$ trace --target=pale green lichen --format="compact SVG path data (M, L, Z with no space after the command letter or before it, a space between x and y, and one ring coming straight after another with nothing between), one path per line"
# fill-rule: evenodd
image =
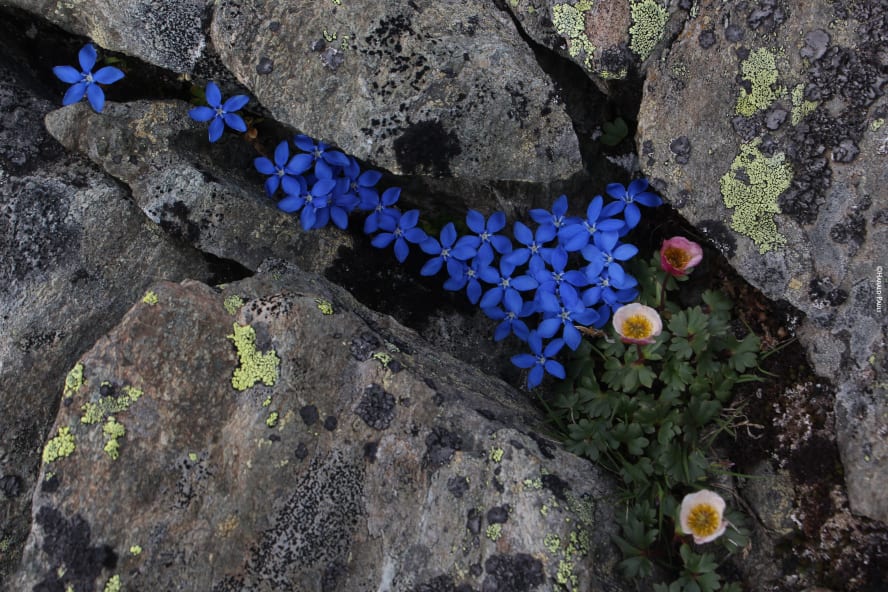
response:
M792 180L792 168L783 153L777 152L770 156L766 156L759 150L760 138L756 138L751 142L741 145L739 154L732 163L730 169L720 180L720 190L726 206L733 209L731 227L736 231L752 239L759 248L760 253L768 252L786 243L785 237L779 233L774 217L779 212L778 197L789 187Z
M248 325L242 326L234 324L234 333L226 337L234 343L237 352L240 364L235 370L232 377L232 385L236 390L243 391L259 382L271 387L276 383L277 372L280 360L274 350L262 353L258 352L255 345L256 336L254 328Z
M504 454L504 450L501 448L492 448L489 453L489 459L495 463L499 463L502 461Z
M232 295L225 298L223 302L223 305L226 311L231 315L237 314L238 310L245 304L244 300L238 295Z
M103 421L108 417L125 411L143 395L143 390L130 386L123 386L120 396L107 396L101 397L94 403L85 403L82 408L81 423L89 425Z
M158 303L158 299L157 294L153 291L149 290L143 295L142 302L149 305L154 305Z
M137 556L141 554L143 550L141 546L137 545L132 545L129 549L129 553L133 556Z
M326 315L330 315L334 314L333 306L331 302L321 298L316 298L314 300L322 314Z
M778 74L775 54L765 48L759 48L752 51L740 66L742 77L750 84L750 90L741 87L735 109L737 114L748 117L767 108L775 101L785 95L786 89L778 83Z
M586 68L592 70L592 58L596 49L586 34L585 12L591 8L591 1L583 0L574 5L566 4L557 4L552 7L552 21L556 32L567 40L568 52L571 57L581 59Z
M106 439L104 450L113 461L119 459L119 451L120 447L119 438L125 437L126 431L123 424L118 423L114 417L109 417L103 426L103 433Z
M630 28L630 49L643 61L647 59L663 36L668 18L668 14L665 7L655 0L642 0L629 3L632 19L632 24Z
M268 407L271 405L272 401L272 397L270 396L269 396L263 401L262 406L264 407Z
M73 453L75 449L75 439L69 427L61 427L56 436L48 441L43 449L42 459L44 463L50 463L62 458L66 457Z
M883 126L885 122L885 118L877 118L872 121L870 127L871 131L877 131Z
M389 364L393 361L394 358L386 352L376 352L371 355L371 358L376 360L380 362L383 366L387 368Z
M570 588L572 592L577 590L578 579L574 572L574 563L560 559L558 566L555 579L558 584Z
M119 575L114 574L105 584L103 592L122 592L123 589L121 584Z
M498 523L496 524L492 524L487 527L485 534L487 538L494 542L500 539L502 535L502 525Z
M267 427L272 428L276 426L279 418L278 412L273 412L266 418L266 422Z
M199 456L196 453L192 452L188 454L188 457L190 462L195 463L199 460Z
M557 534L549 533L545 537L543 542L544 546L549 552L551 555L557 553L560 548L561 542L560 538Z
M803 118L811 113L815 110L819 103L815 101L806 100L804 97L804 89L805 85L800 83L794 87L791 93L792 106L791 115L791 121L792 125L797 125Z
M63 398L72 398L85 382L83 374L84 367L82 363L77 363L69 372L66 377L63 394Z

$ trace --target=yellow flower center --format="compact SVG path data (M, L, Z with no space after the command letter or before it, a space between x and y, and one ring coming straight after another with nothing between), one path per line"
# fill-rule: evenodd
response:
M689 511L687 522L690 529L694 535L700 538L704 538L710 536L718 530L721 522L719 514L713 506L705 503L696 505Z
M665 251L664 256L671 266L679 270L684 269L691 258L690 254L685 250L674 247L668 247Z
M652 332L652 324L648 318L640 314L628 317L623 323L621 332L623 336L632 339L644 339L650 336Z

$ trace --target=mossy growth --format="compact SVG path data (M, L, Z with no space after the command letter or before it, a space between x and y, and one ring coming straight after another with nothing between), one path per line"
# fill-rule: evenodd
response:
M77 363L69 372L66 377L63 394L63 398L71 398L83 386L85 382L83 374L84 367L82 363Z
M226 311L231 315L235 315L238 311L245 303L243 299L239 296L235 295L232 295L225 298L223 302L223 305Z
M786 95L786 89L778 83L778 74L775 54L765 48L759 48L752 51L746 59L742 61L740 67L742 76L749 84L749 89L741 87L735 109L737 114L748 117L767 108L775 101Z
M489 453L489 458L492 462L496 463L500 463L502 461L504 454L504 450L501 448L492 448Z
M114 574L107 582L104 587L103 592L120 592L123 590L119 575Z
M318 308L323 315L330 315L334 314L333 304L329 301L321 298L315 298L315 302Z
M765 253L787 243L785 237L779 233L773 214L779 213L778 197L789 187L792 180L792 168L783 153L778 152L766 157L759 149L760 137L752 141L740 146L740 154L733 160L729 171L720 178L720 190L726 206L733 209L731 226L735 231L752 239L759 248L760 253Z
M116 414L125 411L143 395L143 390L130 386L126 386L121 389L119 396L105 396L101 397L94 403L85 403L82 408L81 423L89 425L103 421L108 417Z
M492 541L496 541L500 539L502 535L502 524L496 523L498 524L492 524L488 526L485 532L486 537Z
M75 439L68 426L60 428L58 434L47 442L43 450L42 459L44 463L50 463L62 458L66 457L73 453L75 449Z
M103 431L106 441L104 451L109 455L112 460L117 460L119 457L119 451L120 447L119 438L124 437L126 432L124 426L116 421L113 416L108 418L103 426Z
M632 19L632 24L629 31L630 35L630 49L643 61L647 59L663 36L668 18L668 14L665 7L655 0L631 1L630 8Z
M275 384L280 360L273 350L262 353L257 351L255 343L256 337L255 329L248 325L242 326L233 324L234 333L226 337L234 343L237 352L240 364L234 371L231 382L233 387L239 391L243 391L254 386L258 381L270 387Z
M568 54L574 58L581 58L584 66L588 69L592 70L592 58L596 49L589 39L586 30L585 12L591 8L591 2L587 0L582 0L574 5L566 4L557 4L552 7L552 21L556 32L568 41Z
M279 419L279 415L278 412L271 412L266 419L266 423L267 427L272 428L276 426Z
M158 298L157 294L153 291L149 290L143 295L142 302L149 305L154 305L158 303Z
M804 98L804 84L800 83L794 87L791 93L792 106L791 115L791 123L795 126L806 116L813 112L819 104L817 101L809 101Z

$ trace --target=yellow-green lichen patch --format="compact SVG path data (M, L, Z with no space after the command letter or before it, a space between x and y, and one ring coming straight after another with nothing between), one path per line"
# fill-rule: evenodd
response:
M238 311L245 303L243 299L239 296L235 295L232 295L225 298L223 302L223 305L226 311L231 315L235 315Z
M158 299L157 294L153 291L149 290L143 295L142 302L149 305L154 305L158 303Z
M877 131L883 126L885 122L885 118L877 118L872 121L870 127L871 131Z
M122 592L123 589L121 584L119 575L114 574L105 584L103 592Z
M544 546L550 554L556 554L560 548L561 542L560 538L557 534L549 533L545 537L543 542Z
M385 352L376 352L371 355L371 358L376 360L380 362L383 366L387 368L388 366L394 359L392 356Z
M786 93L786 89L778 83L778 74L775 54L765 48L759 48L752 51L746 59L741 62L740 68L743 79L749 83L749 89L741 87L735 109L737 114L748 117L767 108L776 100L780 98Z
M500 539L502 535L502 525L498 523L496 524L492 524L487 527L485 534L487 538L494 542Z
M234 333L226 337L234 343L237 352L240 364L235 370L232 377L232 385L236 390L243 391L259 382L272 387L276 383L277 371L280 361L276 353L272 350L262 353L257 351L255 344L256 337L255 330L249 325L242 326L234 324Z
M813 112L818 105L818 101L812 101L804 99L804 84L797 84L793 89L791 93L792 106L791 115L791 121L792 125L796 125L806 116Z
M501 448L492 448L489 453L489 459L495 463L499 463L502 461L504 454L504 450Z
M82 363L77 363L69 372L66 377L63 394L63 398L72 398L85 382L83 374L84 367Z
M266 419L266 423L267 427L272 428L276 426L279 418L278 412L271 412Z
M587 0L582 0L574 5L566 4L557 4L552 7L552 21L556 32L567 40L568 50L569 55L574 58L581 58L586 68L592 70L592 58L596 48L590 41L586 32L585 12L591 8L591 2Z
M321 298L315 298L314 300L322 314L326 315L330 315L334 314L333 306L331 302Z
M137 545L132 545L129 549L129 553L133 556L137 556L141 554L143 550L141 546Z
M66 457L73 453L75 449L75 443L74 436L71 432L69 427L61 427L57 435L46 443L42 456L43 463L50 463L62 458Z
M655 0L640 0L629 3L632 19L632 24L629 31L630 35L630 49L643 61L648 58L663 35L668 18L668 14L665 7Z
M190 461L190 462L194 463L198 462L199 458L198 454L192 452L188 454L188 457Z
M116 421L115 417L109 417L103 426L103 433L106 439L104 450L113 460L119 459L119 452L120 446L119 439L125 436L126 431L124 426Z
M143 395L143 390L130 386L126 386L121 389L119 396L105 396L101 397L94 403L85 403L82 408L81 423L89 425L103 421L108 417L125 411Z
M759 248L760 253L768 252L786 243L786 238L779 233L774 217L779 211L778 198L790 185L792 178L792 167L787 161L784 154L779 152L767 157L758 149L761 139L757 138L751 142L741 145L739 154L732 163L730 169L720 180L720 190L726 206L733 209L731 226L735 231L752 239Z
M271 396L269 396L263 401L262 406L264 407L268 407L271 405L272 401L272 400Z

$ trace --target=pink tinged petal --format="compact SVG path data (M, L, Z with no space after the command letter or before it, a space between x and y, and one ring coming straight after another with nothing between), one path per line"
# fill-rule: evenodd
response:
M69 84L74 84L82 81L83 77L82 73L76 69L70 66L58 66L53 68L53 73L62 81Z
M69 105L80 101L83 97L87 88L87 83L83 82L75 84L68 89L65 94L62 101L62 105Z
M222 136L224 129L224 124L221 118L215 117L211 122L209 126L208 134L209 140L212 143L217 141Z
M218 87L213 81L208 82L206 87L205 94L207 101L208 105L215 108L220 107L222 98L220 89Z
M246 132L247 128L246 124L242 118L238 114L226 113L223 117L226 125L231 128L237 131L242 132Z
M199 122L205 122L210 120L215 117L215 112L211 108L204 106L199 106L201 107L196 107L189 110L189 117L193 120Z
M111 84L120 80L125 76L122 70L112 66L106 66L97 71L93 76L94 81L101 84Z
M103 109L105 101L104 93L98 85L92 84L88 84L86 91L87 97L90 104L97 113L101 113Z
M249 97L245 95L235 95L226 100L222 106L223 111L230 112L238 111L244 107L249 101Z
M87 44L79 51L78 55L79 63L83 72L90 72L96 63L97 56L97 52L92 44Z

